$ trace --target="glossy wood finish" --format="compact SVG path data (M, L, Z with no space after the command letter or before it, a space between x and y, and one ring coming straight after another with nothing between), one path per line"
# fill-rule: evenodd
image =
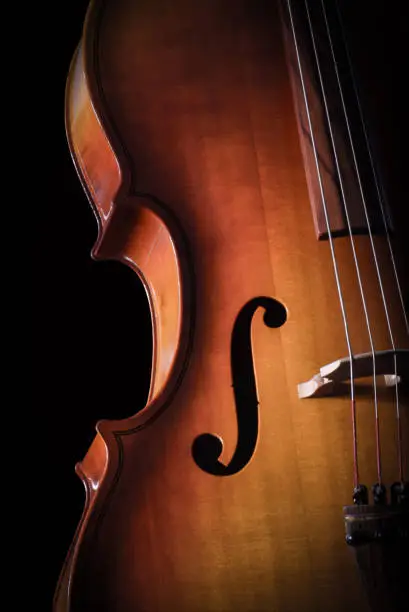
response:
M121 0L111 2L94 0L89 12L81 49L74 60L67 91L67 129L74 160L99 222L100 234L94 250L95 257L119 259L137 271L145 285L153 314L154 360L150 399L144 411L125 420L99 422L96 440L77 469L87 489L87 505L55 595L55 612L101 611L110 612L317 612L369 611L351 550L345 545L342 506L350 502L352 489L352 446L349 397L298 400L297 386L327 364L348 354L328 243L316 240L297 130L277 5L271 2L237 1L181 2ZM235 320L244 305L260 295L274 297L287 308L287 321L277 330L264 324L262 307L254 315L251 332L261 427L254 455L246 468L231 476L215 476L200 469L192 457L192 442L203 433L215 433L224 440L221 461L228 465L237 445L238 431L231 372L231 338ZM338 238L335 245L354 352L367 352L368 339L349 238ZM358 236L355 240L376 350L390 349L390 340L368 236ZM361 481L371 486L376 480L372 386L363 384L358 393L358 428ZM388 484L397 479L394 390L379 390L384 481ZM384 237L375 241L397 346L407 349L407 336ZM403 409L405 442L408 446L407 406Z

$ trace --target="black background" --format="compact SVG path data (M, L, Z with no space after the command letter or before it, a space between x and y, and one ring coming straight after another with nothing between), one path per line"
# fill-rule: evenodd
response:
M40 74L33 93L39 113L34 118L37 145L33 157L36 174L30 200L34 249L31 253L32 291L31 314L32 326L31 363L32 397L30 402L31 442L23 469L28 470L31 494L23 501L33 546L24 545L26 557L24 574L34 572L33 609L50 610L55 585L82 511L85 497L82 483L74 471L75 464L83 458L94 437L96 423L99 419L129 416L144 405L148 389L151 346L150 316L144 291L138 277L126 267L114 262L94 262L89 254L97 236L96 220L76 174L66 140L64 118L65 85L71 59L80 38L88 0L77 0L64 7L52 11L36 22L35 72Z
M34 86L35 95L40 104L38 145L34 153L39 159L42 171L34 197L33 233L34 248L31 254L32 284L31 316L32 324L32 346L30 366L33 381L29 415L33 421L34 452L26 460L33 492L26 502L27 516L39 516L28 525L34 531L36 543L29 562L35 566L35 590L32 598L35 609L49 610L57 578L82 511L84 498L82 485L74 472L74 466L85 454L93 438L95 422L102 418L116 418L131 414L143 406L149 383L150 339L150 322L146 299L140 282L129 269L116 263L91 261L90 252L96 237L97 225L73 166L65 137L64 118L64 89L70 62L81 35L87 0L76 0L60 11L55 10L38 22L37 29L40 52L36 61L42 75ZM408 98L405 89L408 72L407 58L408 24L406 2L362 1L350 10L350 32L360 56L360 69L365 105L374 133L389 199L402 204L400 210L404 212L409 196L407 184Z

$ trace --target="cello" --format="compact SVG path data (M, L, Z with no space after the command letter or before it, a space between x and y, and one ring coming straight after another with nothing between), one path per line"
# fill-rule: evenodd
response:
M92 0L67 82L66 129L73 160L98 222L98 238L92 254L95 259L120 261L136 272L145 287L152 317L153 349L151 385L146 408L126 419L100 421L91 447L76 469L86 488L86 507L57 585L54 611L157 612L305 612L359 610L402 610L405 593L403 567L408 535L408 434L406 378L408 370L407 265L399 210L386 200L363 114L343 25L342 11L337 2L191 1Z

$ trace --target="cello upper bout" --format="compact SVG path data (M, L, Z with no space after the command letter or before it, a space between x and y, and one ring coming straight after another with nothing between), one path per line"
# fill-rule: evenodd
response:
M66 113L65 117L67 137L73 161L80 179L92 206L98 223L99 232L98 243L112 211L114 199L122 182L121 170L116 156L102 127L93 103L86 74L84 51L84 41L80 42L72 61L67 81L65 107Z
M73 60L67 84L66 103L66 130L73 160L96 217L99 231L92 253L95 259L115 259L129 266L138 274L146 290L152 317L153 345L152 369L149 402L159 395L169 381L181 348L182 318L187 323L189 313L182 313L183 303L186 298L187 272L179 254L184 248L183 238L172 220L165 221L166 211L154 198L132 195L126 158L119 153L115 153L111 141L115 141L113 134L107 132L95 108L102 108L103 101L94 97L89 85L84 50L92 47L85 38L78 48ZM92 36L92 30L86 28L84 36Z

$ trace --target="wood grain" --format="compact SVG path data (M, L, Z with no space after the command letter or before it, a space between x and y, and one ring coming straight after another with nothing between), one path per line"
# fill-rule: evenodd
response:
M324 365L348 354L328 242L316 240L299 142L277 6L270 2L179 2L93 1L83 36L84 64L73 63L83 86L78 94L73 76L68 86L68 132L72 151L101 226L94 256L119 259L134 268L143 279L151 304L154 339L154 363L150 399L144 411L125 420L99 422L96 440L78 469L89 494L84 516L56 592L55 612L91 610L110 612L251 612L313 612L369 610L351 550L344 544L342 506L350 502L352 491L352 443L349 396L299 401L296 387ZM227 464L235 451L238 435L232 384L230 345L234 323L242 307L256 296L272 296L287 308L287 322L277 330L267 328L260 308L252 321L252 346L260 415L260 433L253 458L241 472L225 478L202 471L192 459L192 444L201 433L216 433L225 442L221 461ZM368 351L368 336L349 238L336 238L335 247L353 351ZM390 339L368 236L358 236L355 241L376 350L390 348ZM376 481L373 396L370 386L361 386L358 399L358 433L361 480L369 486ZM397 477L394 396L390 389L380 394L383 478L390 485ZM375 243L397 345L407 349L407 335L384 238L377 237ZM407 405L403 411L406 448L408 442ZM83 114L72 109L82 99Z

